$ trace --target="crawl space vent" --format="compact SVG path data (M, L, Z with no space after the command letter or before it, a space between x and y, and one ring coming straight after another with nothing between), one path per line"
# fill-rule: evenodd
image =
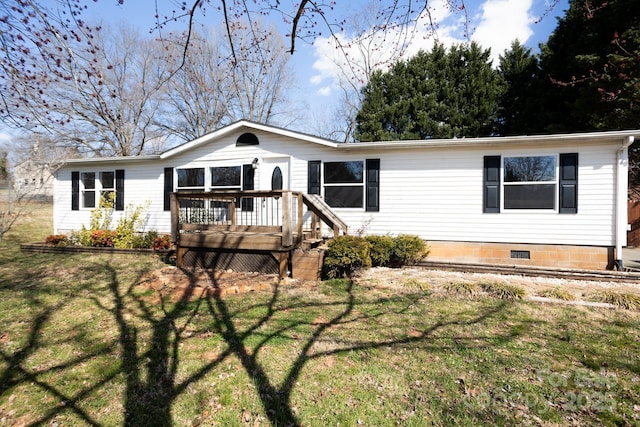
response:
M511 256L509 256L513 259L530 259L530 251L515 250L511 250Z

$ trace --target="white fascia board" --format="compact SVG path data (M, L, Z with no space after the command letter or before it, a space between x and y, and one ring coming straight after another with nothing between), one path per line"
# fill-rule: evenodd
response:
M122 156L86 158L82 158L68 159L64 161L63 166L72 165L93 165L105 163L114 164L131 163L145 161L151 161L160 159L160 155L146 155L142 156Z
M631 136L640 137L640 130L626 130L622 131L599 132L564 134L499 137L467 138L411 140L368 142L338 144L337 148L347 150L370 149L392 149L405 148L409 149L414 148L464 147L483 146L541 144L541 145L578 142L585 141L599 143L609 143L619 145L621 140Z

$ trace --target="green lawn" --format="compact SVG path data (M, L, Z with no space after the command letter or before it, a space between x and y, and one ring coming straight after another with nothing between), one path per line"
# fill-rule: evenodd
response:
M437 295L416 286L401 292L342 281L325 282L315 287L279 286L275 292L202 299L163 300L138 282L145 273L164 266L152 256L35 255L19 253L19 242L41 240L50 232L50 206L43 205L23 219L0 246L0 425L246 425L365 426L421 425L640 425L640 313L635 311L556 306L484 297L467 298Z

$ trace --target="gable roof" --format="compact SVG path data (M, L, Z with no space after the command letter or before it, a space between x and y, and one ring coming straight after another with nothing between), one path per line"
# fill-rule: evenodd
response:
M164 159L189 150L216 140L234 132L240 129L245 129L248 131L261 131L321 145L333 148L337 148L341 143L304 133L285 129L269 125L261 124L245 120L241 120L236 122L193 140L173 148L160 154L160 158Z

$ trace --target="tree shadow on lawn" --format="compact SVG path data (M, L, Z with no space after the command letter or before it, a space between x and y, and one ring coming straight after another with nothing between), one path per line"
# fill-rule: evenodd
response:
M503 310L505 303L501 303L469 320L452 319L446 322L438 322L415 336L390 337L350 343L339 349L318 352L311 350L328 329L344 323L371 320L386 315L383 311L378 314L351 316L359 303L353 293L354 283L350 281L339 301L280 304L280 288L276 286L269 300L263 304L255 304L244 310L264 309L262 316L241 327L238 320L244 313L232 310L220 293L214 292L212 296L193 295L197 278L190 274L191 286L174 304L168 304L165 298L160 299L162 317L154 316L152 307L142 298L134 298L146 321L152 326L151 350L140 354L138 350L139 342L136 329L124 316L127 308L114 270L111 287L114 302L113 315L119 325L123 372L127 378L125 402L125 425L173 425L171 409L174 402L186 389L224 361L235 356L240 362L248 377L252 378L257 386L257 393L266 415L272 425L301 426L292 407L291 398L294 387L305 366L310 360L334 354L422 342L438 329L453 324L473 325L481 322ZM223 339L226 347L218 356L179 382L176 377L180 361L180 345L185 331L198 312L204 307L211 319L206 328ZM271 341L282 337L302 326L312 327L312 331L303 340L302 346L293 361L287 367L285 378L278 385L258 359L260 351ZM326 312L329 307L339 310L332 318L315 324L308 320L292 321L266 334L256 332L272 321L277 313L298 309L322 308ZM405 310L416 301L400 297L396 301L406 302ZM220 288L212 272L209 278L214 286ZM147 377L142 379L143 364ZM389 297L377 302L389 302ZM251 298L250 293L240 297ZM131 286L126 295L131 296ZM259 337L258 344L251 345ZM192 302L194 296L199 297Z
M28 338L22 347L13 352L6 352L0 346L0 357L8 368L0 374L0 397L20 384L32 384L57 401L34 425L46 423L62 413L70 411L90 426L101 424L82 403L103 388L124 376L123 417L125 426L149 425L173 426L172 406L191 384L196 383L226 360L237 358L248 377L254 380L264 413L272 425L301 425L292 405L292 394L306 366L310 361L330 355L413 344L428 346L436 331L454 325L478 325L503 312L510 304L502 301L486 309L463 313L436 321L426 328L409 334L393 331L396 327L406 331L407 324L398 324L371 334L341 341L339 347L323 350L317 344L326 337L331 328L356 324L361 330L386 319L389 302L401 307L393 313L400 316L416 303L416 295L358 299L353 282L349 282L324 302L303 298L283 298L280 287L276 286L270 297L239 309L216 293L212 295L196 295L196 276L190 275L191 285L175 302L160 294L159 303L135 290L142 273L135 280L122 282L117 264L107 261L102 265L87 266L101 276L106 274L108 283L100 295L78 296L67 298L86 298L116 325L116 337L103 343L102 347L55 366L39 370L27 368L29 356L40 350L47 350L40 341L43 328L57 310L63 310L67 300L63 299L58 305L43 306L32 319ZM119 367L105 375L92 378L93 383L72 394L42 379L47 373L81 368L82 363L106 354L117 354L120 359ZM220 337L226 347L212 360L206 361L186 375L177 376L181 361L180 344L188 337L187 330L195 327L199 327ZM259 358L267 349L268 344L281 338L290 339L294 332L300 345L292 360L283 362L285 373L279 382ZM281 316L295 310L317 310L329 317L319 322L305 319L282 322ZM506 342L513 338L507 330L504 335L492 334L490 338ZM365 305L372 306L380 304L384 309L367 312ZM261 309L261 315L252 320L247 312ZM221 286L212 272L209 279L217 287ZM232 298L252 298L251 293Z

